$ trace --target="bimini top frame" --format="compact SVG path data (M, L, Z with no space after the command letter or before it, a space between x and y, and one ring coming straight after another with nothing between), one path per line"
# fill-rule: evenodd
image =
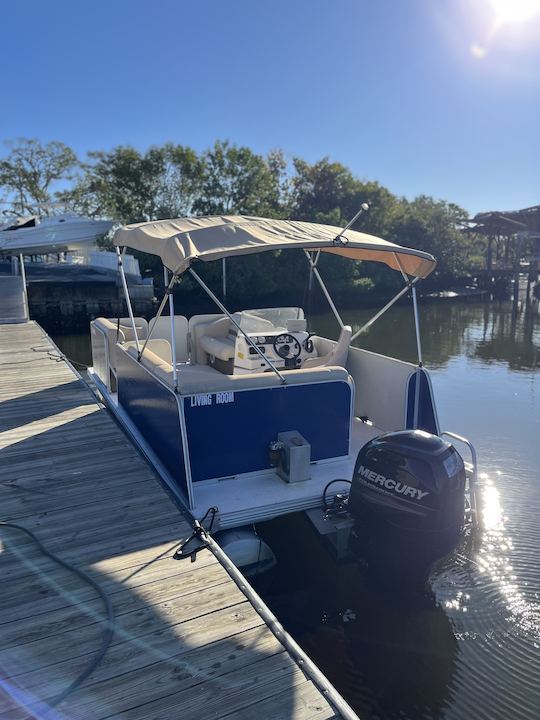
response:
M244 216L215 216L213 217L189 218L142 223L123 227L114 234L113 242L118 246L125 246L159 256L165 267L177 275L186 271L194 260L211 261L232 256L275 250L298 248L333 253L350 259L381 262L398 271L404 271L408 276L426 278L435 267L436 262L432 255L416 249L403 247L374 236L348 229L327 225L287 220L278 220Z
M209 261L232 256L282 249L303 249L312 273L316 278L341 328L345 325L317 268L321 252L329 252L353 259L381 262L401 273L406 285L380 310L352 336L351 341L364 332L407 292L411 291L414 313L418 359L418 374L423 366L416 291L416 283L431 273L437 263L430 254L410 248L405 248L376 237L350 230L351 223L345 228L309 223L237 216L220 216L159 221L128 226L117 230L113 240L117 247L118 262L129 315L140 360L151 337L155 324L151 328L141 348L138 337L122 260L126 246L160 256L164 265L166 289L156 317L160 318L168 298L171 321L171 345L175 347L174 309L172 291L180 274L187 270L220 309L244 336L249 344L284 384L286 379L241 327L224 305L190 266L194 259ZM417 376L415 399L414 428L418 423L419 381ZM175 392L177 392L177 368L173 349L173 379ZM168 285L168 269L173 271Z

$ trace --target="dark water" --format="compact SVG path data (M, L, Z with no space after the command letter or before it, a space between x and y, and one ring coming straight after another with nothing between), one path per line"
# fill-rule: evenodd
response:
M431 372L441 427L467 436L477 447L482 485L482 507L485 529L475 548L468 543L432 574L433 596L413 601L381 594L351 565L337 567L300 517L295 529L277 524L267 530L279 552L280 572L264 597L290 631L362 718L540 718L540 318L537 305L512 317L511 306L440 301L420 309L424 360ZM401 306L379 320L362 339L362 347L415 362L416 350L411 309ZM332 315L317 318L317 331L336 337L337 328ZM344 313L344 320L359 328L373 312Z
M297 524L275 522L269 531L280 560L280 571L264 589L264 597L289 630L362 718L540 718L540 372L540 318L537 305L512 315L510 306L442 301L421 308L424 361L431 372L441 426L469 437L477 447L482 486L482 506L485 528L475 547L466 542L456 555L437 568L432 577L433 596L414 601L382 595L367 584L355 566L336 566L299 516ZM380 319L358 343L367 349L414 361L416 354L411 309L399 306ZM70 336L56 339L64 351L80 363L89 363L87 339ZM332 316L319 316L314 322L319 333L335 337L338 331ZM345 321L357 327L370 317L371 311L344 312Z

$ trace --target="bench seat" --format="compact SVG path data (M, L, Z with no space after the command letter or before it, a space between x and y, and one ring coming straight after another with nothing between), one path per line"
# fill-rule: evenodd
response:
M188 395L281 386L281 381L274 372L255 373L235 375L226 375L206 365L182 365L177 369L178 391L180 395ZM341 381L350 382L350 374L342 367L327 366L308 369L283 370L282 374L286 379L287 384L298 384L314 382L320 382ZM172 365L166 362L151 351L146 349L140 363L169 387L173 389L173 372ZM122 347L132 358L137 359L137 349L131 344L127 344Z
M235 342L231 338L225 337L214 337L207 335L203 335L200 339L199 343L201 348L209 355L224 361L228 361L234 359L235 349Z

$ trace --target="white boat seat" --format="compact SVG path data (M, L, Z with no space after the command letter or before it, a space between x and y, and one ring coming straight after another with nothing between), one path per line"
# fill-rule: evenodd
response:
M283 387L281 382L274 372L267 372L236 375L226 375L208 366L190 365L178 369L178 387L180 395L189 395L203 393L246 390L262 388ZM349 373L343 368L339 367L321 367L308 370L298 369L281 371L288 385L294 385L312 382L350 381Z
M152 338L147 342L143 357L149 350L162 360L169 364L172 364L172 351L171 344L166 340L157 338L152 340Z
M235 341L227 337L228 338L218 337L213 337L209 335L204 335L200 338L199 343L200 347L209 355L222 360L228 361L234 358L235 348Z
M342 328L338 341L329 353L315 358L309 358L303 362L302 369L312 368L324 366L338 366L345 367L347 360L352 334L352 327L347 325Z
M188 322L186 317L176 315L174 318L174 328L176 359L177 362L187 362L189 358L188 353ZM170 315L164 315L158 318L152 318L149 322L149 333L152 339L163 339L168 341L172 345L171 320Z
M280 379L272 372L257 373L242 375L225 375L206 365L186 365L178 368L177 376L178 390L181 395L227 391L233 391L272 387L282 387ZM303 384L309 382L352 381L349 374L343 367L321 367L307 370L299 369L281 371L289 385ZM146 349L140 361L148 370L171 388L173 387L173 375L172 366L150 351ZM129 343L124 348L133 359L137 360L137 350L133 343Z
M207 364L208 360L208 352L202 346L201 341L203 337L209 337L222 339L226 339L229 333L230 321L229 317L222 317L209 322L199 323L192 327L192 344L194 347L194 353L192 358L192 362L203 365Z
M128 317L126 318L120 318L120 328L124 335L126 342L135 340L131 319ZM134 320L138 338L140 340L144 340L148 335L148 323L145 318L139 317L135 317Z

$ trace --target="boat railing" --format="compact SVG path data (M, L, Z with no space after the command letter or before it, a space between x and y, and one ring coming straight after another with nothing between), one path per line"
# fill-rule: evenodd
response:
M478 492L477 469L477 454L474 446L467 438L450 431L444 431L440 433L440 437L447 436L467 446L469 450L471 458L471 462L465 462L465 467L469 485L469 493L472 519L475 529L480 526L480 515L478 509Z

